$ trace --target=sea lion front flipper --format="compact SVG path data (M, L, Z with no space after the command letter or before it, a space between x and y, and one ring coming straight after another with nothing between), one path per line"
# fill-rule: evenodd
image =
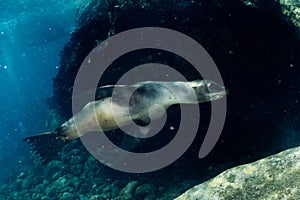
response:
M144 116L144 117L131 120L134 122L134 123L140 126L144 127L150 124L151 122L151 118L148 116Z

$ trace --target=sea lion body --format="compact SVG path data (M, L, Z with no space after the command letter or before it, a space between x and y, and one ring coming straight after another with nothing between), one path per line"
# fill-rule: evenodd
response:
M218 99L223 97L226 93L224 87L212 81L202 80L195 80L197 81L185 82L164 82L152 81L142 82L132 85L124 85L106 86L98 88L100 92L106 92L106 90L112 90L112 95L98 100L87 103L79 112L52 132L26 138L29 143L33 144L35 150L43 157L46 162L48 154L43 153L42 146L50 142L61 141L65 142L76 139L84 135L89 132L96 131L110 131L129 124L133 122L141 122L147 125L152 120L160 119L164 113L161 108L168 109L171 105L178 104L195 104ZM150 120L149 113L151 113L151 118Z

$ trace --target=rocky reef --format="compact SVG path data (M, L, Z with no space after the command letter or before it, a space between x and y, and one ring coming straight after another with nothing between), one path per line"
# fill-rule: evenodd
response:
M113 35L129 29L149 26L170 28L181 32L191 37L200 43L209 53L217 65L223 77L225 85L230 90L227 109L229 114L220 141L207 161L200 161L202 166L203 162L211 163L215 153L220 163L232 163L240 164L244 162L249 162L299 144L291 143L286 140L297 136L291 134L299 129L297 98L294 94L296 93L299 80L298 71L300 46L299 31L292 16L297 15L297 4L290 1L238 1L234 0L224 1L175 1L171 0L161 1L157 0L153 1L124 1L120 0L106 1L94 1L90 0L83 3L79 11L77 29L73 32L70 42L66 45L61 54L60 70L54 80L54 90L53 97L49 99L50 114L48 122L49 131L71 116L71 101L72 89L77 72L83 60L92 49L102 41ZM142 50L132 52L122 56L112 63L99 81L99 85L114 84L122 74L136 66L146 63L162 63L173 67L190 80L197 79L201 76L190 64L180 57L164 51ZM195 143L201 143L209 122L209 105L201 105L204 115ZM170 109L167 126L174 126L179 123L177 111ZM283 9L288 9L291 15L285 15ZM191 148L193 152L198 148L197 145ZM166 130L166 135L173 134ZM267 140L269 145L264 145ZM271 88L277 88L274 92Z
M100 200L113 199L124 200L145 199L149 200L158 199L171 199L190 187L195 184L195 181L190 181L177 178L175 170L173 176L168 178L164 177L122 174L105 167L97 160L93 157L83 148L76 148L77 144L74 142L65 147L57 160L53 160L46 165L42 165L38 162L30 169L19 174L11 181L1 186L0 199L13 200L68 200L72 199L89 200Z
M231 199L239 200L258 199L256 200L265 199L300 199L300 189L299 185L300 175L300 147L290 149L252 163L232 168L205 182L190 189L176 199L177 200L207 199L214 200L233 200Z

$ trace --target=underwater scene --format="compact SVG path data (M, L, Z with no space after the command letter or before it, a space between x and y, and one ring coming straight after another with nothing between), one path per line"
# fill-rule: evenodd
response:
M275 199L296 200L300 198L300 0L72 0L26 0L8 1L1 0L0 8L0 200L170 200L271 200Z

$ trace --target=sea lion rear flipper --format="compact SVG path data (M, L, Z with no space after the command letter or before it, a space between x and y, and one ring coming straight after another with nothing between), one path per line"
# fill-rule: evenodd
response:
M70 140L64 140L60 134L55 133L51 132L49 132L42 134L28 137L23 140L27 142L32 146L35 153L39 155L43 164L47 163L54 157L59 154L59 153L64 146L70 142Z

